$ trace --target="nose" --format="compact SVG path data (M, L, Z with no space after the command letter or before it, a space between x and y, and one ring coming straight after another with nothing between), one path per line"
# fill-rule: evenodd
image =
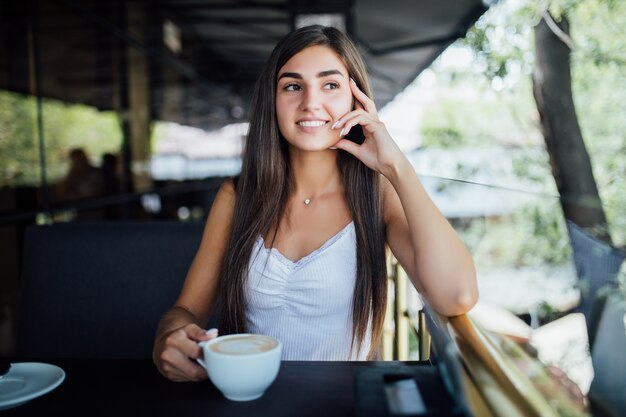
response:
M319 92L314 89L306 89L302 96L302 100L300 105L300 109L304 111L310 111L317 110L321 108L321 96Z

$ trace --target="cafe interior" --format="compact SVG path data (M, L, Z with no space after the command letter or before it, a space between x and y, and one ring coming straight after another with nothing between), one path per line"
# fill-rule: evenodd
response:
M220 185L240 169L238 160L245 138L249 105L258 75L277 41L293 29L313 24L338 27L355 41L366 62L377 108L382 109L407 87L496 2L483 0L320 0L115 0L109 1L30 0L0 2L0 104L1 141L11 141L15 155L4 168L0 192L0 355L4 362L0 385L0 407L9 415L67 414L124 415L150 414L256 416L538 416L624 416L626 320L609 320L608 315L623 319L625 307L597 301L601 286L615 280L625 254L567 223L577 275L591 291L566 308L583 316L585 344L595 375L584 395L559 367L544 362L530 342L532 316L493 308L455 317L443 317L416 293L394 257L388 258L389 296L380 360L361 362L283 362L275 380L259 400L237 403L224 398L210 382L177 385L159 375L152 361L152 347L159 318L175 301L202 237L204 223ZM198 136L195 154L181 155L176 140L187 131ZM157 155L155 140L167 135L169 148ZM217 318L212 318L206 328L217 327Z

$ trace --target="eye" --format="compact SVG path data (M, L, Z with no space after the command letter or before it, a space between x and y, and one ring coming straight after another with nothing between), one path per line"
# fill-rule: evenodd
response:
M337 89L341 86L338 83L334 82L329 82L324 85L324 89L330 90Z
M283 88L283 90L288 91L299 91L301 88L298 84L294 83L288 83L290 84L286 84Z

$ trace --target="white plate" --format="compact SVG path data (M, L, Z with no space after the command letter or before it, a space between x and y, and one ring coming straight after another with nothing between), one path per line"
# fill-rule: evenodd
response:
M12 363L9 372L0 379L0 410L6 409L18 406L47 393L55 388L62 383L65 378L65 372L60 368L54 365L44 363L28 362Z

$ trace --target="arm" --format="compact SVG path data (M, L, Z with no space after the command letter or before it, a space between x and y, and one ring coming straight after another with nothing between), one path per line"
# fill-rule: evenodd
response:
M218 291L219 277L231 228L235 197L234 185L230 180L223 183L216 196L207 220L199 248L187 274L182 290L174 306L165 313L158 325L153 352L153 361L161 373L171 380L179 381L207 379L206 371L192 360L201 356L201 350L197 342L215 337L217 332L207 333L202 328L208 320L212 311Z
M476 302L478 295L474 263L468 251L454 230L426 193L409 161L389 135L383 123L379 121L373 102L351 82L353 93L359 103L357 109L342 117L335 127L345 135L353 125L360 124L363 128L366 140L360 145L344 139L340 140L335 146L351 153L369 167L383 174L384 215L387 228L388 242L392 251L409 276L415 287L439 313L448 316L463 314L470 310Z
M392 251L420 294L426 298L435 310L446 316L453 316L467 313L477 301L478 294L474 264L470 254L452 227L436 207L425 191L409 161L403 155L398 157L398 164L390 172L384 187L385 220L387 225L388 242Z

